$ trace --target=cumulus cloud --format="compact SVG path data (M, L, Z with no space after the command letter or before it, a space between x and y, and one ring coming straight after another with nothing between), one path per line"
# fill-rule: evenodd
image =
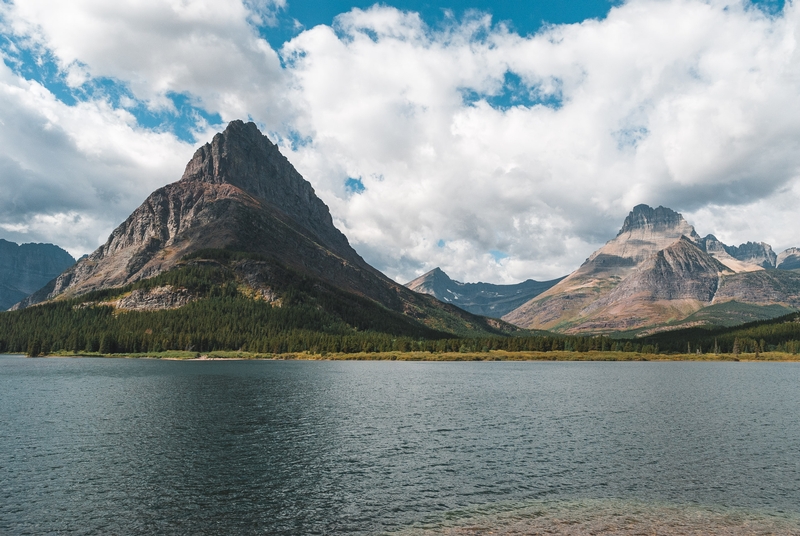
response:
M697 218L699 232L714 232L736 242L796 216L800 139L800 66L796 44L800 16L792 3L775 18L741 2L634 0L611 10L605 19L547 28L535 36L522 37L480 16L432 31L415 15L384 6L341 14L332 27L316 27L287 42L282 51L296 84L292 96L301 111L297 126L312 143L298 148L292 156L304 173L328 193L347 235L389 274L402 280L438 265L463 280L515 281L527 277L553 277L572 271L597 245L612 237L629 209L637 203L664 204ZM792 227L768 232L778 246L788 246L800 239ZM359 177L366 190L348 197L341 189L346 177ZM739 219L727 223L726 213Z
M156 188L179 177L194 148L169 134L152 132L139 128L134 118L123 110L112 109L103 101L66 106L39 84L22 79L0 63L0 227L3 237L18 242L55 242L76 255L93 250L107 238L109 232L117 225Z
M127 0L111 2L104 0L76 0L68 2L54 2L47 0L25 0L3 5L3 15L10 32L54 56L72 85L80 85L90 78L104 77L121 81L128 85L136 98L155 108L172 106L168 94L188 94L202 107L220 114L224 120L254 116L277 126L285 119L286 105L281 106L283 73L277 53L258 35L256 25L270 24L276 10L285 6L285 0Z
M3 68L0 72L0 118L4 123L0 151L1 208L0 234L7 237L46 236L71 248L91 250L151 189L177 178L192 149L171 134L144 130L124 108L144 101L149 107L170 107L169 94L186 94L196 105L225 119L252 118L268 131L331 208L335 220L364 258L402 282L437 266L462 281L515 282L529 277L544 279L567 274L617 231L629 209L640 202L669 206L684 213L701 234L713 233L732 245L748 240L769 240L778 250L798 244L796 208L800 197L800 10L789 2L781 13L768 15L739 0L632 0L612 9L604 19L545 28L535 35L523 37L479 12L430 27L418 15L384 5L340 14L331 25L308 28L275 52L258 34L287 6L282 0L160 0L128 1L78 0L67 4L30 0L0 5L7 34L54 57L66 82L75 87L102 76L129 86L133 98L119 108L100 98L67 107L41 86ZM62 229L76 228L74 240Z

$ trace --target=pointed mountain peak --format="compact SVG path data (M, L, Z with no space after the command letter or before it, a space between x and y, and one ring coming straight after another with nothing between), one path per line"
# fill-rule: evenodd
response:
M437 267L405 284L405 286L418 292L429 293L425 291L430 290L435 286L446 285L453 282L453 281L441 268ZM425 290L418 290L424 288Z
M312 185L299 174L285 156L281 154L277 146L261 133L255 123L233 120L224 131L215 135L211 142L200 147L189 162L179 183L203 183L232 185L252 196L270 204L292 217L296 222L313 231L325 240L346 244L346 239L334 226L328 207L317 197Z
M260 194L259 182L254 180L262 168L279 154L277 147L264 136L253 122L245 123L239 119L230 122L224 131L216 134L210 142L197 149L194 155L185 168L181 181L206 182L217 184L227 183L237 186L250 193Z
M452 279L439 267L437 267L432 270L423 276L423 277L427 276L439 279L450 280Z
M694 233L694 229L686 222L682 215L666 207L660 206L655 209L645 204L641 204L634 207L625 220L622 227L617 236L636 230L646 230L652 232L656 232L669 231L682 228L691 229L690 234Z

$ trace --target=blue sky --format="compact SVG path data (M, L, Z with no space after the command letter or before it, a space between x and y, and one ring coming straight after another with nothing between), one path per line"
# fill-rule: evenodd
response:
M612 5L620 3L607 0L543 1L482 1L433 2L423 1L405 1L384 3L408 11L418 12L425 22L434 27L444 22L448 17L463 18L466 12L475 11L490 13L496 22L505 22L517 32L525 35L537 32L543 24L559 24L580 22L586 19L604 17ZM278 16L280 23L272 29L267 29L262 33L270 42L276 48L299 32L293 21L297 21L306 29L321 24L330 25L335 17L354 8L367 9L376 3L367 1L353 2L338 1L334 2L318 2L307 0L288 2L287 6Z
M508 25L514 31L522 35L535 34L543 25L576 23L587 19L604 17L612 5L620 3L607 0L587 0L564 2L482 1L440 3L421 1L402 1L383 4L419 14L428 26L434 28L449 24L453 19L461 20L475 12L490 14L494 22ZM91 80L77 89L67 85L54 57L45 50L26 48L24 41L5 34L6 64L24 77L40 82L62 101L70 105L97 96L109 99L115 105L119 105L121 99L134 97L124 80L100 77ZM273 20L258 26L258 33L276 50L303 31L319 25L332 25L336 17L355 8L367 9L377 3L368 1L349 2L339 1L324 2L305 0L289 1L285 6L275 10ZM147 128L169 129L183 140L194 141L192 130L198 116L213 124L222 124L222 117L194 103L190 94L172 93L166 96L174 103L175 110L156 112L143 104L130 108L140 125ZM514 105L513 92L494 97L493 102L499 106ZM10 50L13 45L19 50Z
M796 231L796 207L800 199L800 97L799 11L794 5L768 0L656 0L548 2L320 2L281 0L144 0L128 3L85 0L54 4L46 0L2 1L0 11L0 237L19 242L56 242L77 255L93 250L155 188L178 179L191 153L233 118L253 120L282 150L330 207L336 223L366 260L402 282L437 266L463 281L515 282L527 278L547 279L568 273L613 235L630 208L642 202L681 210L701 234L713 233L730 244L763 239L779 249L800 244Z

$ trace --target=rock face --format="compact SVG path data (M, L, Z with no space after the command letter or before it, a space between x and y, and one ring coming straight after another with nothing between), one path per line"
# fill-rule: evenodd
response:
M617 236L589 257L581 267L555 286L504 316L504 320L526 328L552 330L570 333L593 333L643 329L674 324L705 307L730 301L769 306L800 307L800 278L789 268L799 258L793 249L776 256L768 244L748 242L737 247L727 246L712 235L701 238L680 214L662 206L655 209L640 204L629 214Z
M76 262L69 253L59 247L51 244L35 244L31 243L19 245L15 243L0 239L0 310L5 310L20 301L46 284Z
M246 277L259 282L259 292L266 292L264 299L274 300L269 267L272 263L329 284L341 290L374 300L389 309L407 314L424 322L435 317L441 322L443 315L451 325L471 326L492 331L511 327L499 321L490 327L488 321L415 293L392 281L366 263L349 244L346 237L334 226L328 207L316 196L312 187L254 124L235 120L209 143L198 149L188 164L181 179L155 191L112 233L107 242L19 305L23 307L48 300L79 296L93 290L123 286L176 268L185 256L209 249L226 249L257 254L269 262L257 263L259 272Z
M120 310L147 311L174 309L182 306L196 299L185 289L173 288L171 284L146 290L133 290L130 294L115 301L114 306Z
M800 248L789 248L777 256L776 261L777 268L783 270L800 270Z
M484 283L463 283L453 280L439 268L435 269L404 285L416 292L432 295L441 301L453 304L472 313L495 318L499 318L555 285L563 278L542 282L529 279L521 283L510 285L499 285Z
M549 290L504 316L504 320L525 327L573 332L587 331L581 326L588 320L585 315L609 307L607 303L599 309L594 303L608 295L622 281L631 275L642 262L684 237L692 241L699 241L699 236L680 214L664 207L652 208L646 205L637 205L629 214L617 236L591 255L581 267ZM631 318L618 318L617 324L602 320L606 330L628 329Z

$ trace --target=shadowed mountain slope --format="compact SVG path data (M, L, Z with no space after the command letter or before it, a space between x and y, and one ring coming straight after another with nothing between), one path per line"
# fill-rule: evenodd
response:
M75 263L75 259L67 252L61 248L52 244L19 244L0 239L0 310L5 310L37 290Z

